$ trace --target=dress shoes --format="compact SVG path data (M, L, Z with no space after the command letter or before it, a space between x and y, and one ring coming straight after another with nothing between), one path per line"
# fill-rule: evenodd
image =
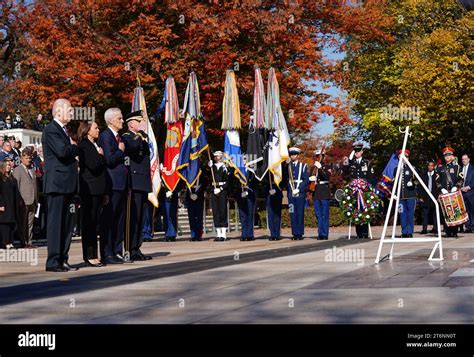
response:
M115 256L110 256L112 257L107 257L105 260L105 264L122 264L124 263L123 259L120 259Z
M135 261L143 261L150 260L153 258L150 256L148 256L142 253L138 253L131 256L131 259Z
M428 231L427 230L423 230L418 234L428 234Z
M165 241L168 242L176 242L176 237L165 237Z
M57 267L47 267L46 270L48 272L67 272L70 270L68 269L67 269L61 266Z
M68 270L75 271L79 270L79 268L71 266L69 263L65 262L63 264L63 268L67 269Z

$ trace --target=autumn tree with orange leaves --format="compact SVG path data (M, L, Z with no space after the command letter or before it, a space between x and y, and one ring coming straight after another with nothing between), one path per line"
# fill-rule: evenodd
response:
M355 32L369 39L386 40L382 29L388 24L375 7L368 12L344 1L145 1L132 0L78 1L37 0L28 5L5 0L18 11L10 11L18 27L25 31L8 63L20 63L20 70L11 77L2 95L10 101L3 106L23 106L29 113L49 111L54 100L59 97L69 98L74 106L95 106L99 120L104 110L111 106L118 106L126 112L130 109L135 77L138 72L145 91L149 112L153 113L162 98L165 78L169 75L174 76L182 104L189 69L193 69L197 74L200 86L202 109L211 138L220 135L221 112L225 71L230 65L236 72L243 124L247 123L251 111L254 65L259 64L265 79L270 66L276 67L281 93L281 103L291 132L297 135L306 133L322 114L332 115L337 122L348 121L348 115L343 102L315 90L314 83L336 83L343 78L341 63L326 58L321 50L328 45L337 51L344 50L343 37Z

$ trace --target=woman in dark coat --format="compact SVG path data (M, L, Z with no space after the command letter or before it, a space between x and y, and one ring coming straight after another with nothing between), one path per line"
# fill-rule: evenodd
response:
M19 212L18 203L20 199L20 196L17 183L15 179L11 173L12 169L12 162L8 155L2 152L0 156L0 232L1 241L0 242L0 249L10 249L14 247L13 243L15 231L17 228L17 224L19 221Z
M80 169L79 182L81 201L82 223L82 234L83 256L86 266L99 267L105 265L98 260L97 237L97 230L100 214L100 210L105 198L106 166L102 149L96 145L96 141L99 136L99 129L96 123L83 122L79 127L78 132L79 142L78 146L79 152L79 163Z

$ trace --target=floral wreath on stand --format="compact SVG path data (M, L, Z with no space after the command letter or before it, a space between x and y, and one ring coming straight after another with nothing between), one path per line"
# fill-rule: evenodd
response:
M341 208L345 219L356 225L363 224L367 224L373 221L379 211L381 200L373 186L372 186L366 181L362 179L355 179L343 189L344 194L340 203L340 208Z

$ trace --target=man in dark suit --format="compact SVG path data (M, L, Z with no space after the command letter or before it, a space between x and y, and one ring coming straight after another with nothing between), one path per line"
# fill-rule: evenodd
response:
M470 164L470 158L468 154L464 154L462 157L462 161L463 165L462 171L464 180L464 185L461 189L466 207L469 216L469 220L466 224L465 233L472 233L474 229L474 166Z
M428 232L427 228L430 220L433 222L433 227L430 233L437 233L439 228L437 224L435 213L435 203L431 199L428 194L420 184L418 187L418 195L421 202L422 214L422 230L419 234L427 234ZM438 175L435 171L436 165L434 161L428 161L427 171L422 174L421 177L424 183L428 188L435 199L438 197L439 193L437 185L435 184L438 179L437 176Z
M140 261L152 259L152 257L143 254L140 250L142 243L142 228L144 224L144 210L148 195L152 190L152 186L150 172L150 152L148 144L148 137L144 130L146 130L146 123L142 115L142 110L131 112L126 116L125 120L128 126L128 130L123 136L126 148L126 154L129 159L129 179L131 192L129 193L130 207L129 237L130 237L129 247L130 259L136 261Z
M98 141L99 145L103 150L107 168L106 179L106 183L108 201L103 210L100 229L100 252L104 264L120 264L124 263L123 252L123 248L126 201L127 173L127 169L124 164L125 160L125 145L119 133L123 125L123 118L120 109L116 108L109 108L104 115L105 122L109 126L100 135Z
M42 138L44 157L44 192L46 196L47 210L47 241L48 255L46 263L46 271L61 272L78 269L68 265L68 253L72 237L72 215L70 210L77 186L78 176L78 166L76 158L78 151L75 141L69 136L66 126L72 118L72 108L70 102L65 99L59 99L54 102L52 113L54 120L45 127Z

